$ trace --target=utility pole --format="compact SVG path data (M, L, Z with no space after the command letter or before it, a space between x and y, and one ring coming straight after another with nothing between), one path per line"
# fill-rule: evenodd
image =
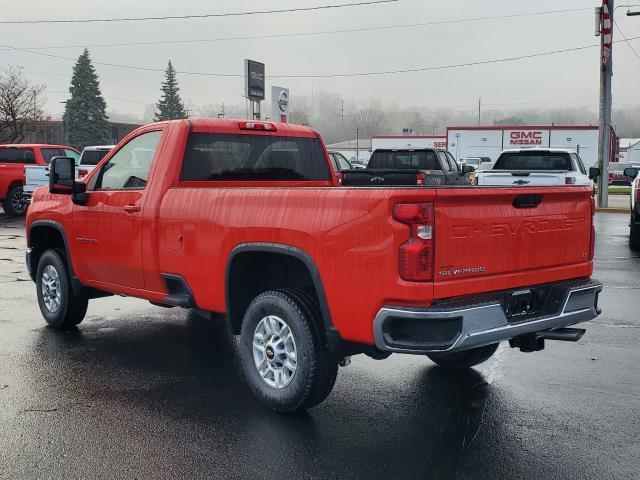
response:
M596 21L597 25L596 32L601 38L600 77L599 135L599 144L598 161L601 173L597 183L598 187L597 196L599 207L604 208L608 207L608 176L611 147L611 127L612 93L611 89L613 72L612 45L614 0L603 0L602 7L596 9Z
M478 98L478 126L482 125L481 124L481 98Z
M217 115L218 118L224 118L226 116L225 109L225 105L223 101L221 108L221 113L220 111Z

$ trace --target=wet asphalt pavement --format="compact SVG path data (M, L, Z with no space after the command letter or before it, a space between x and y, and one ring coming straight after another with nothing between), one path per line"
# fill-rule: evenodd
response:
M61 332L45 327L38 310L34 287L23 268L24 236L22 224L0 216L0 479L171 478L302 478L457 478L461 479L640 478L640 259L628 249L627 215L607 213L597 215L596 277L606 284L599 300L604 314L587 325L588 332L579 343L549 342L545 351L526 355L503 345L492 360L466 373L450 374L423 357L394 355L382 362L355 356L350 366L341 368L334 391L324 403L304 414L289 417L272 413L257 403L243 382L234 338L227 334L222 322L206 321L184 310L159 308L135 299L108 298L91 301L87 319L75 331Z

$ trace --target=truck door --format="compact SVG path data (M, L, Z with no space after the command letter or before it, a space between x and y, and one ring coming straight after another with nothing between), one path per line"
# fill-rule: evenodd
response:
M128 141L92 176L88 186L88 200L86 205L74 205L73 217L74 267L80 277L109 284L137 288L144 288L142 237L142 227L143 209L147 191L147 180L162 133L160 130L144 132Z

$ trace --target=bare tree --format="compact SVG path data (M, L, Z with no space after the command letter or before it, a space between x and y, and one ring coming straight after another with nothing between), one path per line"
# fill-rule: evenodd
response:
M375 135L381 134L386 132L387 124L387 115L382 109L375 106L371 106L360 109L354 113L352 122L359 130L359 135L363 138L370 138Z
M19 143L25 138L27 134L34 131L44 116L43 107L45 99L44 95L45 85L33 85L23 76L22 67L8 66L0 72L0 143Z

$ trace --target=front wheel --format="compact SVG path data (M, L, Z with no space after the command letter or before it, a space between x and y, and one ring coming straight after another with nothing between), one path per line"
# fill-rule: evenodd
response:
M25 213L27 208L27 204L24 200L24 198L22 186L15 186L9 190L6 198L2 202L3 209L6 214L12 217L16 217L23 216Z
M52 327L66 329L76 326L84 319L88 305L88 301L86 297L73 294L68 268L65 260L57 251L47 250L42 255L38 263L36 282L37 296L40 309L45 321Z
M448 353L444 352L440 353L432 353L426 355L439 366L452 370L460 370L469 368L484 362L491 358L498 348L499 343L498 343L461 351Z
M329 395L335 381L338 367L336 359L331 356L320 330L317 303L312 297L301 291L292 289L279 291L268 291L257 296L249 306L243 320L241 332L241 357L246 378L255 395L265 405L275 411L289 413L307 409L319 403Z

